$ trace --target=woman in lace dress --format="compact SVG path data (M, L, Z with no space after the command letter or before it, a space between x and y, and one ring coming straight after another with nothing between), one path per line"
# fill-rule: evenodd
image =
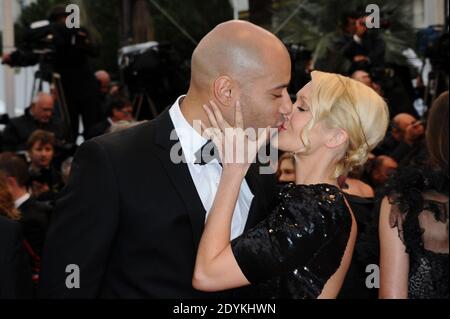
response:
M449 261L448 257L449 249L448 224L449 188L448 158L449 146L448 142L449 136L449 96L447 91L438 98L433 105L430 112L427 125L426 138L430 161L429 165L418 167L408 167L399 171L387 185L388 196L384 198L381 206L379 231L380 239L380 262L381 278L379 294L381 298L421 298L449 298Z
M312 81L299 91L291 113L279 130L278 139L278 149L294 153L296 169L296 183L288 185L279 192L280 203L271 214L257 226L230 242L231 221L240 186L249 166L249 162L240 163L227 150L243 148L236 140L245 141L248 158L253 158L266 135L262 135L255 141L243 135L244 124L240 104L236 105L235 129L224 121L218 106L212 103L212 108L204 106L212 126L216 128L208 133L218 147L222 160L223 170L215 200L207 220L198 251L192 285L197 289L207 291L216 291L249 285L256 285L260 297L281 298L336 298L350 263L357 231L354 217L338 185L337 177L346 173L354 166L365 162L369 153L384 136L388 122L387 106L380 96L363 84L339 75L314 71L312 75Z

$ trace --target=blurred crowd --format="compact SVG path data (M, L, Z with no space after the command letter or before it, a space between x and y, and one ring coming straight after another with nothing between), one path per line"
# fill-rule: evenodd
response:
M87 59L78 57L85 48L74 52L74 58L58 52L54 67L61 75L66 101L65 107L59 97L58 87L53 87L50 92L36 92L31 104L20 117L10 118L3 114L1 121L5 128L0 133L0 215L8 219L19 221L25 238L26 262L32 271L34 281L38 281L40 256L51 219L55 199L66 184L70 174L73 156L80 141L91 139L103 134L127 128L138 123L134 118L135 110L122 85L113 83L107 71L103 70L93 72L88 69ZM365 166L340 179L341 186L347 194L358 223L358 244L348 276L341 293L341 298L372 298L377 296L376 289L366 289L366 265L370 263L379 264L377 227L381 202L386 193L385 187L392 176L403 168L411 166L426 166L430 159L426 139L427 128L436 124L428 121L428 115L436 97L448 89L448 69L444 70L447 74L447 88L438 89L433 98L428 99L423 95L427 89L419 74L413 74L409 67L389 64L385 60L386 45L378 32L366 29L365 16L350 13L343 16L341 28L335 39L335 54L345 61L348 67L344 74L369 86L386 99L390 109L391 123L384 141L374 150ZM295 182L294 158L289 154L283 154L279 159L277 175L280 184ZM298 86L305 84L312 69L311 57L306 54L299 71L297 61L293 60L293 78ZM4 62L26 65L29 58L23 51L3 56ZM330 70L336 58L317 61L316 69ZM64 16L61 12L53 17L55 24ZM440 103L448 103L448 91ZM425 107L421 109L417 107L419 100Z

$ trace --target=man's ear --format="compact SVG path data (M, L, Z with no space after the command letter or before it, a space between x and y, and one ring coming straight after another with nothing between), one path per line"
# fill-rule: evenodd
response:
M334 149L340 147L340 146L345 144L348 140L348 136L347 132L341 129L333 129L330 133L326 145L328 148L332 148Z
M220 76L214 81L213 88L214 92L213 92L215 97L221 104L226 106L230 106L234 105L233 100L234 102L234 97L236 88L235 83L230 77L226 76Z
M400 136L400 130L398 128L394 127L393 127L391 131L391 135L395 138L399 138Z

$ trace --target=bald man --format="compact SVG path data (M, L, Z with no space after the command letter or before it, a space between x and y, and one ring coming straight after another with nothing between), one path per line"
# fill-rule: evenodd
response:
M98 111L97 115L98 115L97 119L93 126L88 130L84 132L85 139L89 139L93 129L95 131L94 127L101 123L103 123L107 120L109 108L109 105L111 102L112 97L110 93L111 85L111 79L110 75L107 71L103 70L97 70L94 74L97 81L98 93L98 100L97 109L93 111Z
M54 99L49 93L39 92L34 98L30 107L26 109L24 115L13 119L11 121L5 128L3 139L3 151L22 151L26 149L26 143L29 137L35 130L40 129L54 133L58 140L64 140L62 123L53 118L54 110Z
M106 95L109 91L111 80L109 73L104 70L99 70L95 72L95 76L99 84L101 94Z
M425 141L425 128L422 122L417 120L414 116L406 113L400 113L393 118L392 123L392 137L398 142L396 146L389 155L397 161L400 166L404 166L413 161L420 161L428 157L427 156Z
M406 113L400 113L395 116L392 121L392 134L395 139L399 142L404 142L410 144L419 136L424 135L424 127L415 117L410 114Z
M154 120L127 130L93 139L83 144L74 158L71 175L67 185L56 204L54 219L49 231L43 256L40 297L64 298L205 298L236 295L235 291L218 295L196 291L191 284L197 248L208 212L214 199L222 168L215 158L209 162L197 161L197 155L207 142L200 134L199 125L195 126L195 121L202 121L205 126L209 126L209 121L201 106L212 99L219 106L224 117L233 124L236 100L241 100L246 127L253 128L277 127L291 111L292 105L287 91L291 69L289 55L282 42L269 32L248 22L231 21L219 25L202 39L193 53L191 82L187 94L178 98L171 107ZM242 184L233 219L231 237L235 238L264 218L273 204L272 199L275 194L275 175L259 175L256 164L250 170Z

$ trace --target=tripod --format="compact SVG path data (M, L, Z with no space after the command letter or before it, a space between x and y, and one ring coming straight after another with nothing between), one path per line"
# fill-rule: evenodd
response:
M133 110L136 110L135 119L138 120L140 115L141 115L142 110L142 106L145 100L147 102L150 112L154 119L155 118L156 118L159 114L153 101L149 96L148 94L143 92L138 92L135 96L133 100Z
M54 91L56 98L56 104L59 109L59 113L61 117L62 122L64 126L64 135L65 139L71 141L72 137L71 122L63 87L60 74L52 71L48 66L46 67L41 64L40 63L39 70L35 72L33 83L31 99L33 100L37 93L42 91L43 87L43 83L47 83L50 85L50 89Z

